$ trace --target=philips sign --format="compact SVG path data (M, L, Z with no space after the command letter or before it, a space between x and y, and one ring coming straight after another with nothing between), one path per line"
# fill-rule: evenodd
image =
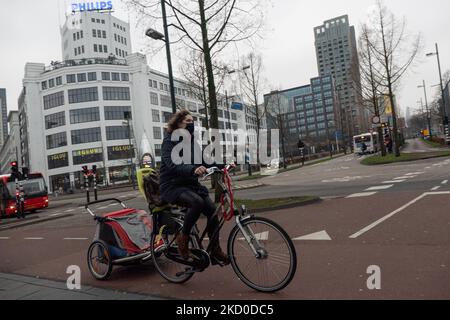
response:
M96 2L78 3L74 3L71 5L72 11L73 12L95 11L110 10L114 9L113 8L112 1L99 1L101 2Z

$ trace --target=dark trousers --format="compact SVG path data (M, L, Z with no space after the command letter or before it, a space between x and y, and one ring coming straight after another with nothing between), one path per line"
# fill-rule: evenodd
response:
M192 228L197 221L202 212L208 219L207 230L210 240L212 240L213 233L219 224L219 220L217 216L218 215L214 215L216 208L209 196L202 196L192 191L186 191L181 194L176 201L175 204L184 207L189 208L185 216L185 222L184 220L183 230L182 230L184 234L189 234Z

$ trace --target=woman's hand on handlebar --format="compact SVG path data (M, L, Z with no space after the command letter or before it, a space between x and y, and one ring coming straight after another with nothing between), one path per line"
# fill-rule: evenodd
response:
M207 168L203 166L198 167L195 171L194 170L195 175L200 176L204 175L207 171Z

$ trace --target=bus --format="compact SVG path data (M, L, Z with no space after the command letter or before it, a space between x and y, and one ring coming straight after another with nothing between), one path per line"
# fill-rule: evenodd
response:
M28 179L19 181L23 187L25 197L24 207L26 212L30 212L32 213L39 209L47 208L49 204L48 195L48 189L43 176L41 173L28 173ZM10 174L5 175L0 175L0 216L3 217L13 216L17 213L16 206L16 182L12 179Z
M375 133L367 133L359 135L353 137L354 153L357 154L363 154L362 148L362 144L363 142L367 145L366 153L377 153L380 149L378 137L378 132L373 132Z

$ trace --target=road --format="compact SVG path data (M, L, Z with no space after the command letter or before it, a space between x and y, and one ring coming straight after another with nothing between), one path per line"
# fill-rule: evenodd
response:
M281 292L267 295L253 291L240 282L231 268L212 267L182 285L169 284L159 276L151 263L139 266L117 267L108 281L100 282L93 279L86 267L86 252L95 231L95 224L91 217L78 208L69 205L48 210L44 215L61 214L62 218L17 228L0 230L0 272L22 274L63 281L67 279L66 269L70 265L79 265L82 271L82 285L86 285L171 298L194 299L450 299L450 217L447 212L450 202L450 158L440 158L407 163L370 167L360 165L358 156L349 155L328 162L287 172L280 175L261 179L266 186L238 192L239 198L264 198L297 195L316 195L324 198L321 202L306 206L257 214L273 219L283 226L294 241L298 257L298 269L293 282ZM120 194L130 206L145 209L145 203L134 191ZM372 270L378 270L380 289L370 287ZM232 223L224 228L221 241L225 242ZM104 207L100 210L113 211L115 206Z

